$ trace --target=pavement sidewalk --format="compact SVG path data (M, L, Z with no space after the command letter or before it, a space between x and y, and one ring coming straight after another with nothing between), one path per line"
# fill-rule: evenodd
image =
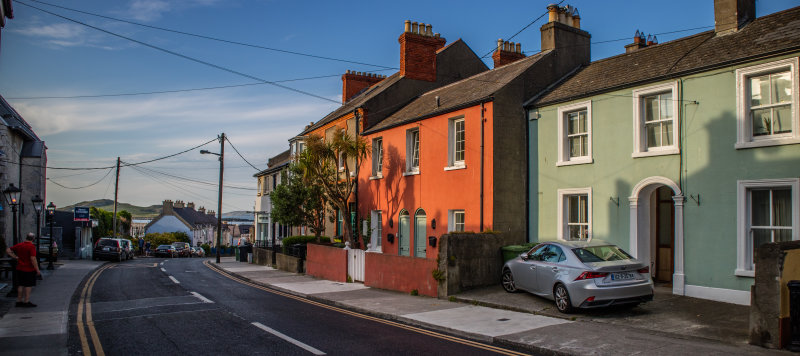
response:
M7 312L4 316L0 310L0 355L67 355L68 331L68 312L71 298L81 282L86 276L100 266L102 262L83 260L59 260L54 270L42 270L43 278L32 291L31 302L37 304L37 308L19 308L13 306L16 300L5 296L11 286L1 288L0 304L4 305ZM0 282L6 283L11 281L4 280Z
M507 345L544 355L631 355L636 354L659 355L791 355L786 351L770 350L746 344L746 333L747 307L671 295L663 288L657 292L656 301L634 308L614 308L566 316L554 311L550 301L528 294L507 294L500 288L487 288L460 294L448 300L437 299L366 287L359 283L344 283L324 280L274 269L270 267L238 262L231 258L222 258L220 265L211 262L212 266L266 287L357 312L475 339L498 345Z

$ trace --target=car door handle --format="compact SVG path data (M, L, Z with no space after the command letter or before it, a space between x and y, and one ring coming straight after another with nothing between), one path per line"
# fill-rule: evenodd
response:
M555 272L559 271L558 270L558 268L556 267L552 267L552 271Z
M535 270L536 268L537 267L532 265L529 267L531 270Z

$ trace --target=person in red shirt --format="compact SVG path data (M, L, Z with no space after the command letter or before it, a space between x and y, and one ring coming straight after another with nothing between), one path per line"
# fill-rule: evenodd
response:
M30 302L30 295L33 287L36 283L36 278L41 275L36 258L36 247L32 242L35 237L33 233L28 233L26 240L11 247L6 250L7 254L12 258L17 260L16 270L18 286L18 290L16 307L36 307L36 305Z

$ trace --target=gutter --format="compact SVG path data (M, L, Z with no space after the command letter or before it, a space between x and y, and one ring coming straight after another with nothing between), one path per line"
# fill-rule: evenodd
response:
M364 132L363 134L368 135L383 131L400 126L416 122L446 113L474 106L478 104L483 104L494 100L494 94L478 99L467 102L451 107L441 110L434 111L418 117L389 125L378 129L371 129Z
M481 138L480 145L480 200L479 207L480 205L480 221L479 230L481 233L484 229L484 146L485 128L484 105L483 101L480 105L481 130L480 134Z

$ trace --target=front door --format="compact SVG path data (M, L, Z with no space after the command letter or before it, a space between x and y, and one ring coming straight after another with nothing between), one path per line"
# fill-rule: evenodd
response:
M407 211L404 210L400 213L398 221L399 225L398 232L399 256L410 256L410 219L409 215Z
M671 283L674 270L674 201L672 198L673 193L671 189L667 187L660 187L655 192L657 200L656 208L655 245L655 271L652 271L655 280L659 282Z
M424 258L426 257L426 243L427 239L426 234L426 214L424 210L420 209L415 213L415 228L414 232L415 248L415 255L413 256Z

